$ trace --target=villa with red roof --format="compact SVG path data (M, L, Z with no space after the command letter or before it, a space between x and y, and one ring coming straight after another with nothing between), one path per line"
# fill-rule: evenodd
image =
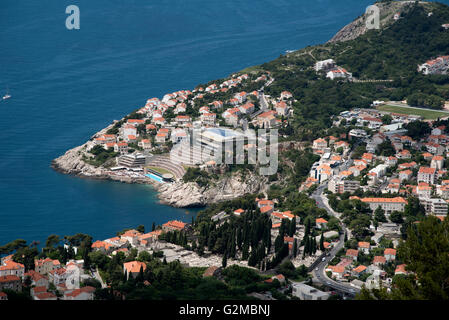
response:
M264 206L260 208L260 212L263 214L270 214L272 213L274 209L273 206L267 205L265 206Z
M387 261L391 261L395 260L396 256L396 250L391 248L388 248L384 250L384 257L385 257Z
M7 276L12 275L17 276L21 278L23 278L25 272L25 268L23 264L15 262L11 259L12 260L4 260L2 265L0 265L0 276Z
M370 250L370 246L371 247L369 242L358 242L358 247L359 251L361 251L365 254L369 254Z
M147 265L143 262L137 261L133 261L129 262L125 262L123 266L123 273L125 273L126 272L128 280L130 275L134 277L138 275L140 272L140 270L144 271L147 269Z
M349 258L350 258L355 261L357 261L358 254L358 250L353 249L349 249L347 250L345 255Z
M174 220L170 221L168 221L168 222L162 225L162 230L166 232L173 231L179 231L183 230L186 226L186 223L180 221Z
M91 286L87 286L77 289L76 289L64 295L64 300L93 300L94 296L95 288Z
M5 289L9 289L15 291L20 291L22 288L22 283L21 278L15 275L4 275L0 276L0 292L4 290Z
M406 204L407 204L407 200L401 197L397 197L393 198L362 198L361 201L368 204L373 212L378 208L376 207L380 207L386 212L384 213L389 214L394 211L398 211L403 212Z
M316 226L318 229L322 229L327 227L327 225L328 221L322 218L317 218L315 221Z

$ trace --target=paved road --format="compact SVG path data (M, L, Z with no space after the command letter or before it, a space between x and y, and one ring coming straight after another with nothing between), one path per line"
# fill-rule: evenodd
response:
M101 287L104 288L106 288L107 287L105 283L103 281L98 271L98 269L96 269L95 272L92 273L95 278L96 279L101 283Z
M348 229L343 225L343 232L340 236L339 241L331 250L327 256L318 264L313 272L314 276L322 283L335 290L343 293L350 296L354 296L359 290L355 288L350 285L335 281L327 277L325 270L330 260L334 258L339 250L344 247L344 239ZM323 196L323 191L327 186L327 181L319 186L311 196L311 198L315 199L318 207L326 209L330 215L340 218L340 214L332 210Z

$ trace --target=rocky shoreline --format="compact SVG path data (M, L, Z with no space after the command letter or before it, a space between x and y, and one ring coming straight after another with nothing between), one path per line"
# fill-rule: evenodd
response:
M267 188L267 178L250 174L243 178L239 174L223 177L213 183L213 187L200 187L194 182L185 183L181 181L161 184L149 178L141 176L131 177L115 174L104 168L100 167L98 168L83 161L81 156L92 141L89 141L84 144L69 150L63 155L53 160L51 166L54 170L64 174L68 174L84 178L103 180L116 181L125 183L148 184L152 185L158 193L158 197L161 203L167 205L178 208L199 207L204 207L210 204L223 201L235 199L245 194L265 192Z

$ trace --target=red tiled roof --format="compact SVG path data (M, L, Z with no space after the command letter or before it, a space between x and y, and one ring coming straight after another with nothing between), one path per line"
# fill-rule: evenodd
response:
M9 275L5 276L0 276L0 283L2 283L14 281L21 281L19 277L14 275Z
M145 271L147 267L145 263L138 261L133 261L125 263L124 264L124 268L127 270L128 274L131 273L135 273L140 272L141 267L142 268L144 272Z
M171 228L176 228L174 229L182 230L185 226L187 224L180 221L174 220L172 221L168 221L167 223L163 224L163 226Z
M358 251L354 249L348 249L346 252L346 256L353 256L357 257L358 255Z

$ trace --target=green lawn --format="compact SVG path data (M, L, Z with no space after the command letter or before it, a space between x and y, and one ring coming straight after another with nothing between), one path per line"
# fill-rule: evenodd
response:
M422 116L426 119L436 119L439 117L445 117L449 116L449 113L445 112L437 111L424 110L414 109L403 107L387 105L377 106L377 110L410 115L415 115Z
M172 172L166 169L158 167L152 166L148 166L148 170L149 169L153 170L161 174L172 174Z
M263 71L263 69L258 65L254 66L251 66L244 69L239 72L243 74L248 73L256 73L260 71Z

